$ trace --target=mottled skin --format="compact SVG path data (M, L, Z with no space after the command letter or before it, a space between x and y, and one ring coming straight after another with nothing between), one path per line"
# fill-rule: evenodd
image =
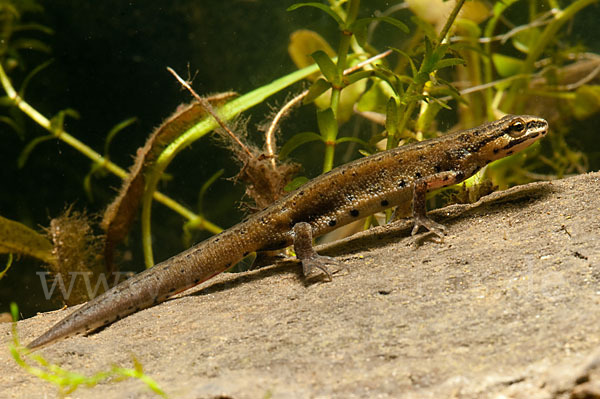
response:
M36 348L77 333L88 332L158 303L175 294L198 284L226 270L251 252L278 249L294 244L298 257L302 261L305 274L309 274L316 266L329 275L322 258L313 251L311 244L312 237L321 235L343 225L385 209L412 201L415 226L413 234L422 226L441 236L445 228L426 217L425 194L430 190L461 182L492 161L512 154L528 146L546 134L548 125L545 120L532 116L508 116L501 119L472 129L449 134L439 138L393 149L360 159L337 168L311 181L270 206L227 230L127 280L87 303L59 322L44 334L29 344L27 348Z

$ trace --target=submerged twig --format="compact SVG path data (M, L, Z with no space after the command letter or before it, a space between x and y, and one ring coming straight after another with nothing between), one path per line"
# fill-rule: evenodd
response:
M192 95L204 109L205 111L211 115L220 126L240 147L242 149L246 152L248 156L252 157L253 155L246 145L243 144L239 139L216 113L213 108L207 100L197 94L189 84L189 83L184 80L171 68L167 66L167 70L179 81L181 85L185 87Z

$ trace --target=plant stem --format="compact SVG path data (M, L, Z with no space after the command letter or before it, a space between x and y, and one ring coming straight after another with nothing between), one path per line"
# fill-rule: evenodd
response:
M414 110L417 104L417 100L413 100L406 105L401 106L400 111L402 116L395 135L387 140L386 150L396 147L398 143L398 135L403 133ZM466 0L458 0L443 28L438 37L437 43L434 43L434 52L443 42L465 1ZM412 82L407 89L405 96L409 96L415 94L421 94L422 95L426 82L418 84ZM419 73L423 72L423 67L425 64L424 59L419 68Z
M128 173L122 168L105 158L97 152L64 130L53 127L50 121L24 100L15 90L2 65L0 63L0 83L4 89L7 95L17 107L39 125L48 131L54 136L72 147L87 157L95 163L101 164L105 169L122 179L128 178ZM159 202L188 219L197 219L202 217L190 210L173 199L160 192L154 192L154 198ZM201 223L204 228L209 231L216 234L222 230L221 228L207 220L203 219Z
M347 55L350 47L352 36L352 32L344 27L341 32L340 42L338 47L337 72L337 81L333 84L330 102L330 106L333 112L334 117L337 121L338 110L342 88L341 83L342 78L346 65ZM323 173L330 171L333 167L336 142L337 137L325 137L325 151L323 163ZM360 4L360 0L350 0L345 20L345 25L348 29L356 19Z
M448 33L465 1L466 0L458 0L443 28L438 37L438 44L439 44L443 43Z

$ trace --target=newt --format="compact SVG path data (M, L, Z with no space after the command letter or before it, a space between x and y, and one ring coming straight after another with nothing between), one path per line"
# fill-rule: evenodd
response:
M395 148L350 162L312 180L261 211L232 227L128 279L88 302L61 320L42 335L27 345L29 349L39 348L60 339L80 333L87 333L112 323L121 318L164 301L169 297L201 283L225 271L252 252L281 249L293 244L305 277L318 268L331 278L327 265L331 260L316 253L311 245L314 238L358 219L395 206L412 203L413 235L422 227L443 238L445 227L427 217L425 196L428 191L462 182L493 161L513 154L529 146L547 133L548 125L546 120L530 115L507 115L501 119L470 129L448 134L437 138Z

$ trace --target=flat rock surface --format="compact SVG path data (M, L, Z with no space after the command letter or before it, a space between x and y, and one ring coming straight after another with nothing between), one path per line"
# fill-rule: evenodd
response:
M426 239L417 247L405 221L376 228L327 247L325 252L336 256L346 266L329 282L301 279L299 263L285 262L251 272L223 275L158 306L138 312L94 334L67 339L36 352L63 368L89 375L115 366L133 367L133 355L170 398L600 398L600 278L600 173L592 173L558 181L535 183L492 194L472 205L454 205L432 213L434 218L448 226L447 236L441 244ZM58 389L20 369L10 354L6 343L0 351L0 398L56 398ZM92 388L79 388L69 398L157 398L140 380L131 380L103 382ZM73 310L69 309L42 314L17 324L22 342L30 341ZM10 323L0 324L0 338L7 343L11 340Z

